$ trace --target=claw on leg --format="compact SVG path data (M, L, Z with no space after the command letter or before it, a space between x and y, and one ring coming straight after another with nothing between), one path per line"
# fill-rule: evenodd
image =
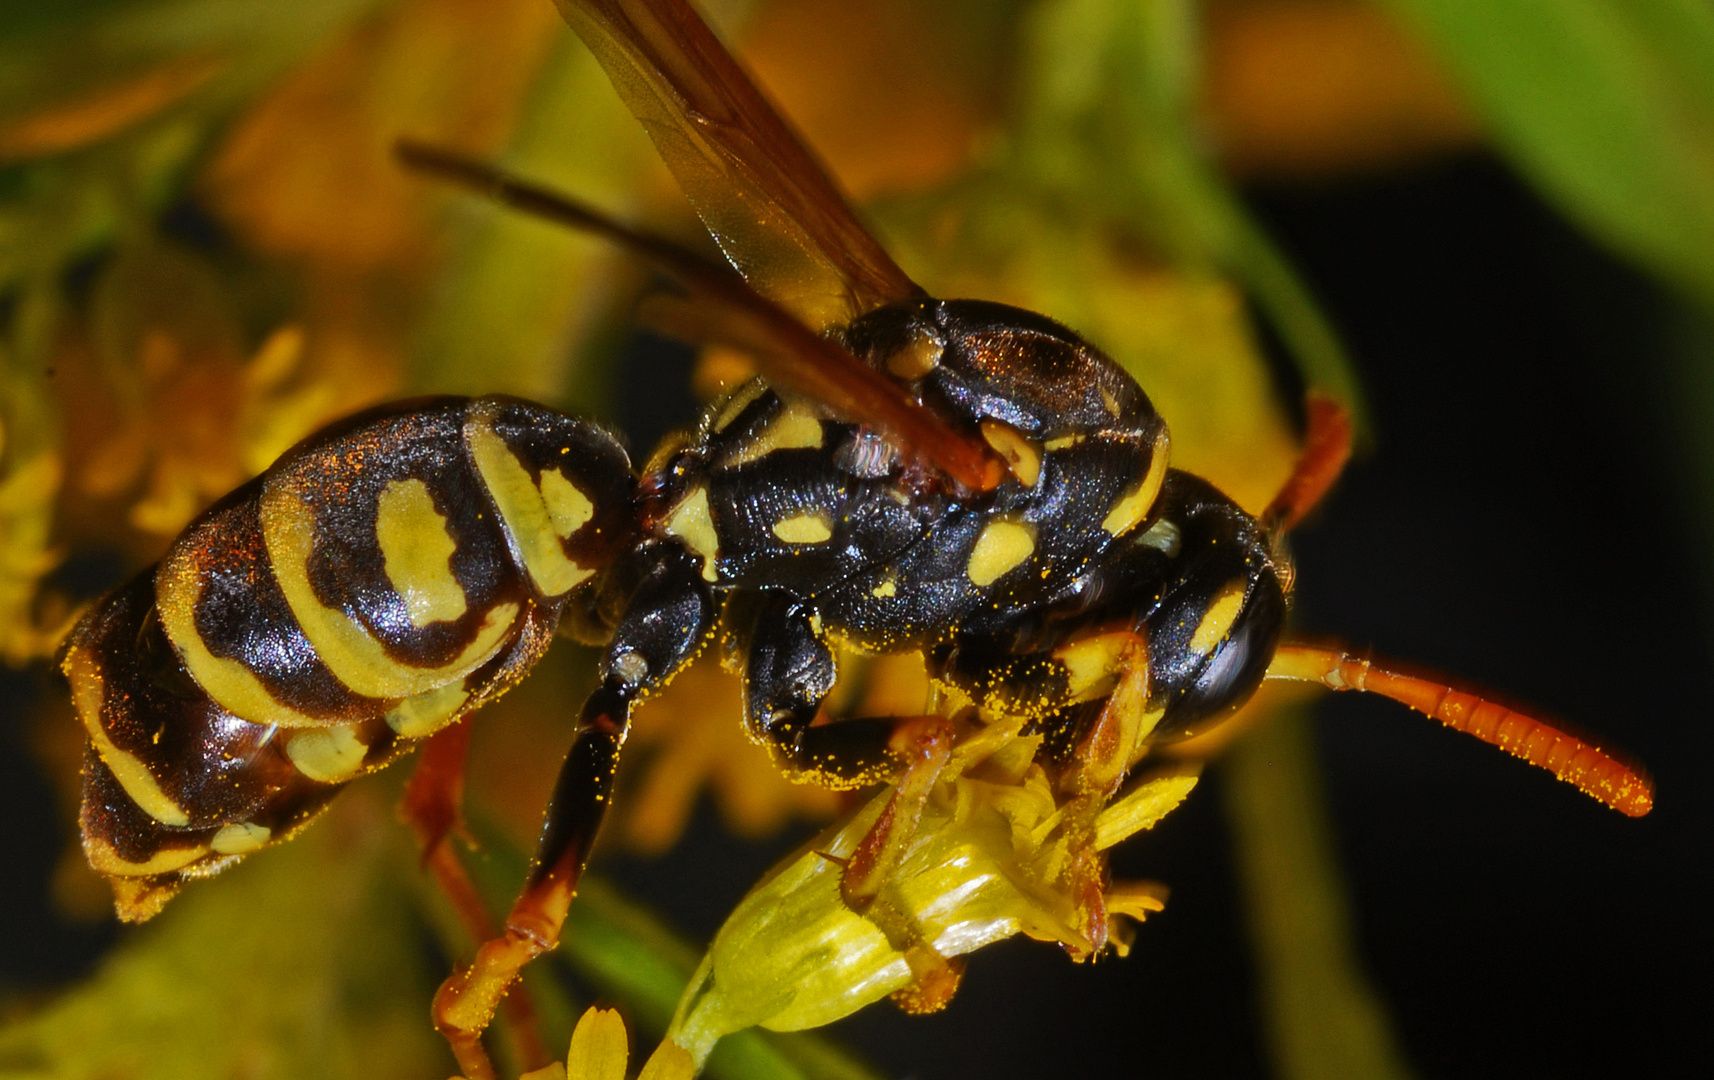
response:
M923 808L952 751L953 734L949 723L942 717L926 716L900 721L891 738L888 748L905 766L887 806L854 851L841 877L841 891L846 904L859 913L866 911L897 868L906 851L915 839Z
M433 1000L432 1015L436 1028L446 1038L467 1080L493 1080L497 1075L480 1039L503 1000L525 966L537 957L556 948L573 890L551 882L552 888L526 890L508 918L504 932L483 942L470 965L460 969L442 983Z

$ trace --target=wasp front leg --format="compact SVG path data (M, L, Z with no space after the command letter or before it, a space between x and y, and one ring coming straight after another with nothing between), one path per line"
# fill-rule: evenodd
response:
M934 951L913 920L884 902L880 895L915 838L925 803L952 753L953 735L946 718L938 716L861 717L814 723L836 676L835 657L818 630L813 605L783 591L762 592L742 638L747 644L744 671L746 722L752 734L771 748L777 761L796 780L849 789L891 779L896 784L889 802L845 865L841 880L842 897L853 910L868 916L910 963L915 979L900 1001L909 1011L930 1011L945 1004L957 986L960 968Z
M495 1074L479 1039L503 996L526 963L555 948L591 846L611 799L614 775L634 704L645 694L661 686L689 661L711 631L714 606L710 588L701 575L701 560L674 540L646 544L628 558L620 574L636 583L599 665L600 684L584 704L574 740L559 774L529 876L501 934L482 944L470 966L448 978L436 994L433 1016L469 1080L482 1080Z

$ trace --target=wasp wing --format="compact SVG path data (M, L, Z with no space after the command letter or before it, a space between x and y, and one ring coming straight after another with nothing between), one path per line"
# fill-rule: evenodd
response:
M773 384L813 396L845 418L885 425L910 448L973 491L992 489L1003 476L1003 465L983 444L962 436L936 414L917 406L901 386L862 362L834 338L816 334L782 306L759 293L733 271L662 238L630 228L581 203L451 152L406 140L395 147L402 164L481 192L508 206L602 236L647 259L679 282L694 303L678 309L682 318L695 318L691 336L718 341L743 349L756 359L761 374Z
M734 266L756 290L787 309L814 331L826 331L882 304L923 294L861 224L831 177L685 0L556 0L561 11L604 68L622 99L644 126L690 202Z

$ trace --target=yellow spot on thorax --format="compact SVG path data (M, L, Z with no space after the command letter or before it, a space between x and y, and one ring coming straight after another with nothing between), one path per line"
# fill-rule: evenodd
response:
M1013 475L1026 487L1034 487L1040 478L1042 448L1013 426L992 418L984 418L979 426L983 439L1006 460Z
M718 537L714 527L706 488L699 487L679 503L667 518L664 531L681 539L694 552L703 558L702 577L712 583L717 578L715 565L718 554Z
M1167 434L1164 428L1156 436L1148 469L1143 478L1117 500L1102 523L1103 530L1115 537L1122 535L1146 519L1158 496L1168 468L1169 447Z
M104 697L104 680L86 649L74 647L68 651L63 667L71 683L74 706L100 758L129 797L147 816L164 825L182 827L190 824L188 815L161 787L158 780L142 761L113 743L101 721L101 709Z
M368 749L349 724L323 728L298 731L290 736L285 747L287 756L298 770L311 780L326 783L339 783L357 776Z
M566 555L559 540L572 534L593 515L594 507L589 498L557 469L543 469L539 488L506 441L491 428L497 406L487 402L474 402L470 408L465 425L465 440L483 483L493 499L514 552L541 593L551 597L563 595L593 575L594 569L584 567Z
M886 358L886 367L890 373L904 380L916 380L934 369L940 362L944 349L943 345L931 335L917 332L907 344Z
M792 544L808 544L825 542L832 537L832 529L822 514L812 512L798 515L778 521L772 529L775 535L784 542Z
M1189 648L1199 655L1209 655L1229 633L1242 606L1247 590L1247 583L1238 579L1224 587L1209 605L1192 636Z
M749 441L738 446L721 463L722 468L734 468L760 459L777 451L795 449L820 449L824 443L824 431L821 418L805 407L788 403L781 409L780 413Z
M376 534L388 580L404 602L410 623L420 629L437 622L456 620L468 610L467 597L451 570L451 557L458 549L423 480L413 478L388 482L378 499Z
M967 565L967 576L977 587L986 587L1010 570L1024 562L1033 554L1035 547L1034 529L1027 524L1004 519L992 521L987 525L974 546Z

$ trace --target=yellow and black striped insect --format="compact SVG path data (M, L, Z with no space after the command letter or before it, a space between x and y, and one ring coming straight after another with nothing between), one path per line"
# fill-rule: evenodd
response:
M684 328L749 350L765 375L713 405L696 431L666 442L638 469L600 426L524 402L500 398L416 400L357 416L315 435L194 522L159 564L99 603L75 629L62 661L90 739L83 816L85 848L131 920L151 916L181 883L291 834L348 781L433 737L528 673L561 622L602 647L598 686L584 705L528 881L503 930L438 995L434 1014L470 1076L487 1075L478 1038L521 966L555 944L607 803L632 707L718 636L745 682L747 724L790 773L842 788L891 779L919 799L948 755L952 732L938 715L815 721L837 677L834 647L921 652L939 684L1046 735L1071 786L1110 798L1140 741L1187 736L1232 713L1268 675L1383 692L1545 766L1629 814L1649 809L1648 782L1593 747L1476 696L1309 645L1282 644L1290 569L1277 541L1335 477L1346 447L1338 411L1317 406L1304 464L1270 509L1255 519L1202 479L1170 468L1167 427L1137 383L1092 345L1047 318L994 303L928 298L863 229L834 186L682 0L568 0L562 6L650 133L739 275L561 199L436 150L406 148L411 165L486 188L504 201L613 237L674 275L695 305L676 312ZM904 804L876 825L845 873L845 900L862 911L912 828ZM433 769L415 813L432 847L445 832L445 798L457 766Z

